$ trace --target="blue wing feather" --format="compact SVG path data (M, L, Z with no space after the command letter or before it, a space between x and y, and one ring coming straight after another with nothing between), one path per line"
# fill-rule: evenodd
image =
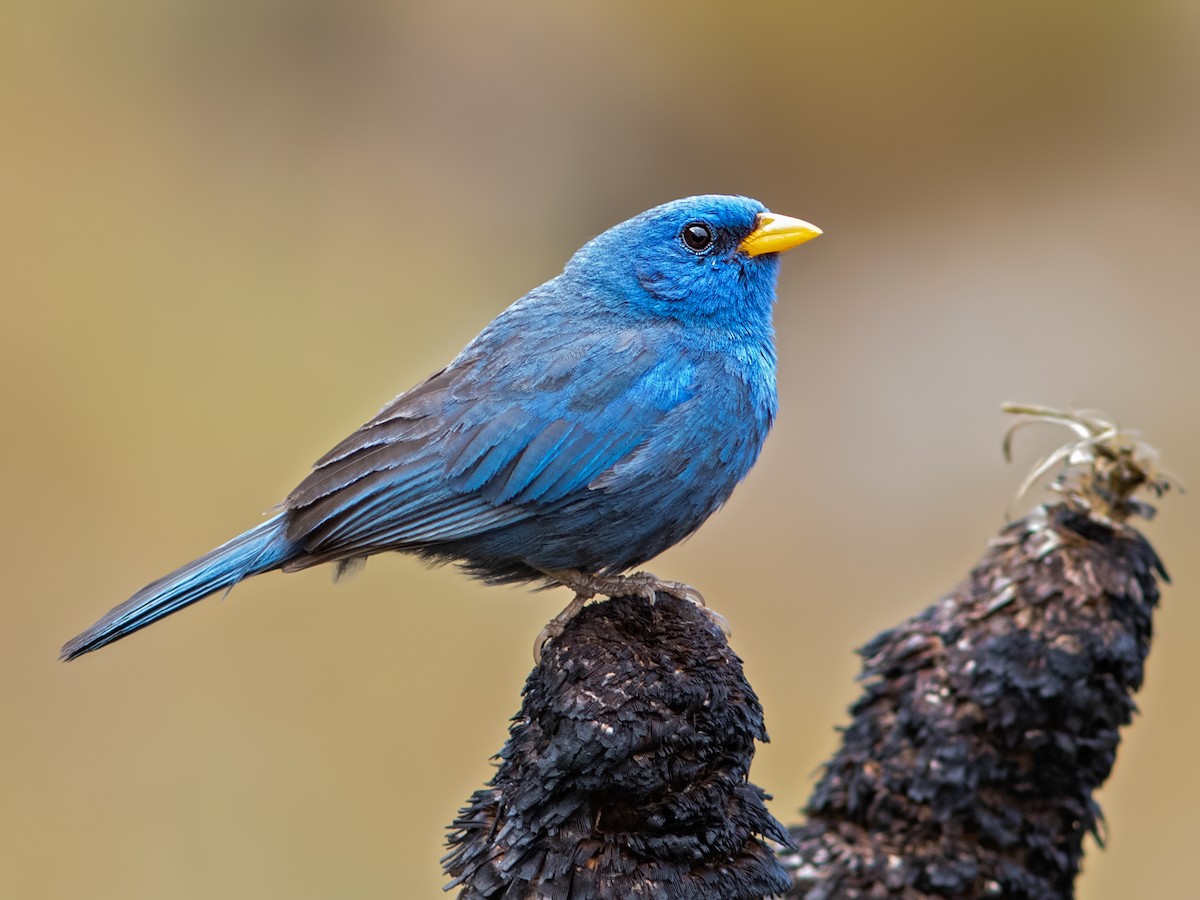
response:
M673 407L691 397L691 370L676 350L658 349L637 332L619 331L608 334L588 334L581 352L580 340L565 340L558 334L537 344L527 334L519 347L504 344L468 349L453 365L387 406L374 419L319 461L313 473L289 497L289 538L302 544L307 553L289 563L292 569L331 559L469 537L525 519L581 490L636 449Z

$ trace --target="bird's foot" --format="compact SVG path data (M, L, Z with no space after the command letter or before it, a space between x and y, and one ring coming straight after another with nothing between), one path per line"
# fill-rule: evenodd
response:
M638 596L653 604L656 593L662 592L681 600L686 600L702 607L706 606L704 598L696 588L685 583L660 579L652 573L644 571L628 575L606 575L590 574L574 569L562 570L550 570L545 573L549 578L589 599L598 595L609 597L628 596Z
M695 604L728 639L732 634L728 621L721 615L708 607L701 593L694 587L685 583L660 579L652 573L643 571L628 575L594 575L572 569L547 571L546 576L575 592L575 598L538 633L534 648L535 663L539 663L545 644L561 636L567 623L580 611L587 601L598 595L607 597L638 596L653 604L656 596L660 592Z
M712 623L728 638L732 636L730 625L725 617L708 607L702 594L694 587L683 582L664 580L649 572L643 571L626 576L622 575L610 576L591 576L591 585L596 592L605 596L615 596L634 595L642 597L653 605L656 594L661 593L692 603L697 606Z
M542 653L546 644L555 640L564 632L566 626L575 615L577 615L592 595L577 592L574 598L568 605L540 630L535 640L533 652L535 665L540 664Z

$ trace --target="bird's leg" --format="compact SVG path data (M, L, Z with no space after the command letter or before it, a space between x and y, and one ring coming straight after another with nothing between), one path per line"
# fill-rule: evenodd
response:
M567 624L597 592L590 587L587 576L577 570L546 571L547 576L574 591L575 595L572 601L549 622L542 628L535 639L533 656L536 664L540 664L542 651L545 645L561 636Z
M661 592L692 603L699 607L714 625L728 638L732 634L728 621L721 615L708 607L701 593L694 587L685 583L660 579L652 573L644 571L628 575L606 575L588 574L578 570L548 570L544 573L551 579L575 592L575 598L539 632L535 642L534 654L535 662L539 662L544 645L560 636L568 622L580 611L587 601L598 595L609 597L638 596L653 604L657 593Z
M542 652L546 644L555 640L560 637L569 621L576 616L590 598L582 594L576 594L572 601L558 614L543 627L535 639L533 654L535 665L540 664Z

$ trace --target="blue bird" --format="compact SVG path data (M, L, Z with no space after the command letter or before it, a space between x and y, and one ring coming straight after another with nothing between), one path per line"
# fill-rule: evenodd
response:
M491 583L537 582L574 588L577 598L538 639L561 631L561 625L587 597L625 589L648 595L661 588L687 595L691 589L644 574L620 576L693 533L726 500L757 458L777 410L772 314L780 253L822 233L805 221L774 214L750 198L714 195L688 198L653 208L602 233L578 250L561 273L502 311L446 368L399 396L321 459L269 519L142 589L62 647L67 660L104 646L247 577L273 570L294 571L330 561L342 569L382 551L406 551L437 563L456 562L469 574Z

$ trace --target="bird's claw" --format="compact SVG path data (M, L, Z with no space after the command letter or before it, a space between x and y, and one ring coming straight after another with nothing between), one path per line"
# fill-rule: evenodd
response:
M535 665L540 664L542 653L546 644L560 637L569 621L577 614L591 597L586 594L577 592L573 600L549 622L542 628L535 639L533 653Z
M726 639L732 638L732 630L728 621L724 616L702 603L698 604L698 606L701 612L709 619L712 624L720 630Z
M546 571L548 577L575 592L575 598L539 632L534 645L534 664L540 664L541 656L546 644L560 637L569 621L580 611L587 601L598 595L609 597L637 596L653 604L659 592L695 604L705 615L728 639L733 634L726 618L708 607L702 594L694 587L682 582L662 580L652 573L643 571L628 575L592 575L576 570Z

